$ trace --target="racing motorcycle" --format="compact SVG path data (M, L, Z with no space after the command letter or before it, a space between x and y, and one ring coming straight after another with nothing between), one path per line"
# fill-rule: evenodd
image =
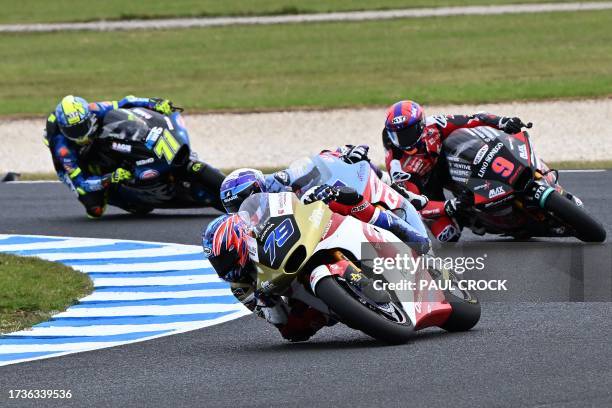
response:
M289 296L300 300L328 315L333 319L387 343L403 343L409 340L418 329L435 326L451 331L463 331L471 329L480 319L480 305L476 297L462 288L451 271L422 267L410 274L401 269L373 275L371 253L368 257L364 244L371 245L374 251L384 245L384 256L393 257L396 252L388 249L389 244L402 246L398 238L390 232L360 221L350 216L344 216L334 213L321 201L304 205L292 192L278 193L259 193L251 196L241 204L239 215L249 225L247 241L249 255L257 270L257 291L260 296ZM358 284L366 279L375 279L379 286L368 292ZM400 287L396 284L415 282L446 282L433 288L415 284L414 289L407 283ZM395 282L397 290L389 284ZM417 255L409 250L406 254Z
M527 130L513 135L485 126L468 129L457 129L443 143L443 155L448 172L448 181L444 186L458 196L467 198L473 205L458 211L457 219L460 224L469 228L476 234L491 233L525 239L532 237L564 237L573 236L587 242L603 242L607 234L602 225L584 210L581 200L561 187L558 172L550 168L535 154ZM526 127L533 127L530 122Z
M131 171L135 177L128 182L118 185L112 185L107 191L108 203L135 214L146 214L157 208L187 208L214 207L224 212L219 196L219 192L224 176L219 170L200 162L192 162L198 157L191 151L189 136L181 115L182 109L175 107L173 113L167 116L145 108L120 109L109 112L103 120L101 135L83 151L83 162L92 174L106 174L120 167Z
M291 164L285 174L280 177L285 179L296 178L290 182L294 192L300 197L305 194L312 188L325 184L337 187L349 186L360 194L368 201L374 205L391 211L417 230L422 237L427 237L427 229L418 212L406 198L380 179L368 161L361 161L353 164L347 163L340 158L330 154L322 154L309 157L305 157L295 161Z

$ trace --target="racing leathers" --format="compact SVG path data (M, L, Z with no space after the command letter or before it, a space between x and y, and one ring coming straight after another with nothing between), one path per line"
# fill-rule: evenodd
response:
M454 131L461 128L472 128L480 126L487 126L513 133L520 131L520 126L516 129L517 124L515 118L502 117L487 113L478 113L473 115L443 115L426 117L422 135L415 147L407 151L399 148L392 143L385 128L382 133L383 145L385 149L385 164L393 183L397 183L413 193L426 195L430 201L420 210L422 217L431 219L430 229L437 239L444 242L457 241L461 234L461 229L453 217L462 207L470 205L469 198L454 198L446 201L443 193L444 173L438 164L442 149L442 143Z
M338 188L334 186L325 185L317 186L318 172L313 162L309 161L301 167L293 167L265 176L266 192L273 193L287 191L293 192L302 199L304 195L311 195L310 201L321 200L327 203L332 211L345 215L351 215L363 222L368 223L393 232L396 236L409 245L419 253L426 253L430 246L430 241L425 232L420 232L419 228L422 224L418 214L413 210L414 214L406 213L406 219L402 219L392 212L381 208L375 207L360 194L351 188L345 187ZM328 156L339 158L346 162L351 163L363 160L369 161L367 157L367 146L356 146L365 147L365 154L359 156L360 160L349 154L354 151L355 146L345 146L332 151L326 150L321 152L318 156L324 158ZM381 170L369 162L371 168L379 174Z
M120 183L131 178L130 172L124 169L118 169L110 174L102 175L92 175L88 168L81 167L80 158L81 154L86 147L70 140L63 135L58 125L55 113L51 113L47 119L43 140L50 150L58 178L72 189L78 196L79 201L83 204L89 217L98 218L104 213L106 201L104 191L112 183ZM132 96L128 96L118 101L107 101L90 103L89 108L99 124L108 112L117 109L139 107L155 110L164 114L169 114L171 107L167 100L155 98L140 98ZM90 138L94 139L101 130L99 125Z

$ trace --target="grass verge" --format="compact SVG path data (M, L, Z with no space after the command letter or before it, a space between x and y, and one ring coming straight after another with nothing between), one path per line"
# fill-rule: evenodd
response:
M308 0L234 0L230 1L208 0L178 0L170 1L152 0L144 2L117 0L93 1L84 6L78 5L72 0L31 0L20 3L18 7L11 0L0 0L0 23L8 24L42 22L77 22L103 20L146 19L159 18L271 15L314 13L321 13L337 11L376 10L428 7L508 4L549 2L564 3L576 0L412 0L408 2L404 0Z
M167 31L91 32L40 34L0 34L0 55L4 56L0 69L0 114L45 114L53 108L62 94L75 93L92 100L116 99L128 94L170 97L178 104L194 110L271 109L386 105L403 98L415 99L425 104L468 103L578 97L612 96L612 42L610 38L612 11L551 13L533 15L473 16L342 23L228 27Z
M46 320L52 315L62 311L93 290L93 285L87 275L60 264L27 257L19 257L0 253L0 333L6 333L21 330Z

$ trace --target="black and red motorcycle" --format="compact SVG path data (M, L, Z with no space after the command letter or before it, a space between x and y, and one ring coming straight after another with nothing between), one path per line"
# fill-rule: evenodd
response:
M564 237L573 236L585 242L603 242L607 236L603 226L583 209L582 200L560 187L558 172L548 167L534 152L527 131L511 134L488 127L455 130L443 143L443 165L448 171L445 187L471 204L458 212L457 219L461 225L480 235L487 233L510 236L522 239L533 237ZM531 128L531 122L526 127Z

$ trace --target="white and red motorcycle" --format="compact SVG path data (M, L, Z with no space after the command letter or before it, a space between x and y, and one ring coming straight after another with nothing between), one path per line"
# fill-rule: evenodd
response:
M419 266L410 271L395 267L378 274L372 266L376 264L375 258L391 258L400 253L416 257L397 237L390 232L362 222L352 217L335 214L321 201L305 205L292 193L261 193L250 196L242 205L239 214L249 225L248 249L257 271L257 291L263 295L291 296L304 302L352 328L359 330L379 340L390 343L402 343L408 341L416 331L426 327L437 326L450 331L462 331L471 329L480 319L480 305L475 296L463 289L451 271ZM430 282L436 282L433 289Z

